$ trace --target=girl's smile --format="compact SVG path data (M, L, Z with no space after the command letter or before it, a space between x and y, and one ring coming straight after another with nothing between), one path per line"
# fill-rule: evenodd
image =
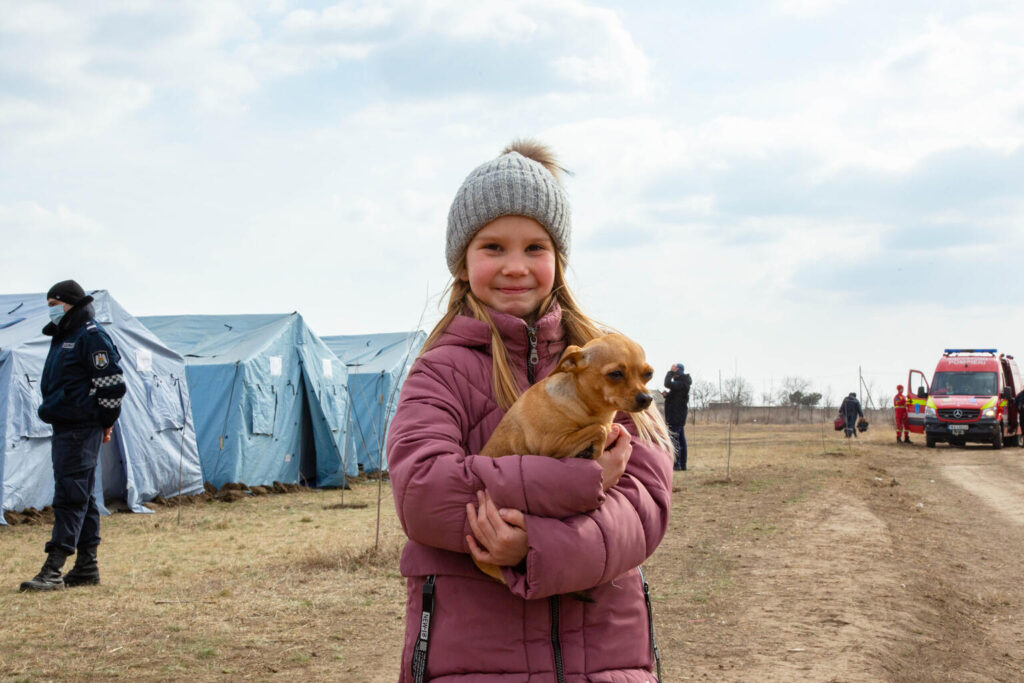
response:
M549 234L538 222L531 218L513 215L501 217L490 222L478 231L468 246L466 254L466 266L459 275L460 279L469 283L472 293L486 305L498 311L526 319L531 322L542 302L551 293L555 272L555 249Z

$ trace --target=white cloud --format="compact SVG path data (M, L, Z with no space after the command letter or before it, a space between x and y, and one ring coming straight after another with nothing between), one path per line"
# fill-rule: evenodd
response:
M389 79L415 67L418 61L448 52L457 65L471 54L492 68L513 69L506 51L513 48L525 76L548 69L549 78L532 78L534 98L565 87L639 94L650 88L647 59L613 13L575 1L515 3L436 2L338 3L317 11L298 8L281 15L280 8L257 10L226 0L217 2L159 3L65 5L53 3L24 4L9 12L0 27L5 36L0 52L0 72L14 73L19 81L34 84L25 93L9 93L0 100L0 125L17 132L24 142L52 143L114 129L119 123L151 107L155 100L176 100L187 115L205 110L231 115L244 114L255 96L283 78L311 72L326 76L341 63L383 59L403 59L403 64L377 72ZM452 76L441 71L410 75L410 80L391 83L397 91L424 78L443 83ZM430 98L429 86L417 95ZM413 46L413 52L403 52L403 46Z
M849 0L776 0L775 4L775 10L781 14L797 16L803 18L815 17L825 14L839 6L844 4Z
M901 6L898 22L865 20L855 3L794 1L734 14L721 6L709 17L699 6L609 10L575 0L511 2L335 2L321 7L279 0L259 5L231 2L100 4L19 3L0 5L0 227L5 237L2 268L8 288L38 290L70 275L111 290L130 310L147 313L298 310L324 333L409 328L447 280L442 242L449 201L464 176L516 135L534 135L549 143L575 175L568 180L575 225L572 275L588 312L643 339L658 367L681 359L705 377L738 364L748 378L847 371L853 363L902 365L886 348L894 329L953 337L954 323L919 324L920 307L885 290L894 277L903 285L952 263L964 273L992 260L1024 217L1020 189L1022 47L1013 29L1024 22L1014 7L985 14L937 14L926 4ZM976 329L1022 330L1011 321L948 304ZM985 248L969 249L972 229L1001 235ZM837 30L859 16L871 35Z

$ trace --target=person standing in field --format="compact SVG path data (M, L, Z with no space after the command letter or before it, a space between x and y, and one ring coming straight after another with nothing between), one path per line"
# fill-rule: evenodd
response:
M667 528L672 482L671 444L661 414L653 407L634 416L619 413L604 451L595 458L555 459L528 453L491 458L478 455L505 412L525 389L553 371L567 345L582 345L605 332L582 312L564 281L571 231L568 197L558 178L561 170L546 146L520 140L477 168L462 182L449 211L445 253L452 280L447 311L430 335L406 378L388 437L388 461L397 515L408 538L399 566L407 581L406 630L399 681L454 680L479 682L615 680L624 683L651 681L655 663L652 627L640 565L655 551ZM500 566L505 584L488 577L477 568L473 559ZM567 595L587 591L589 602Z
M907 398L903 393L904 385L897 385L897 392L893 400L896 429L896 442L900 443L902 434L903 443L911 443L909 437L909 425L907 407Z
M854 437L857 438L857 421L858 417L863 417L863 411L855 392L851 392L848 396L843 399L839 409L839 413L843 418L845 423L844 432L846 438Z
M56 283L46 295L51 322L42 329L45 335L52 337L40 384L43 399L38 411L39 418L52 426L52 462L55 488L53 501L54 523L50 541L44 546L47 557L38 575L20 585L20 591L48 591L99 583L97 552L100 541L100 515L94 493L97 466L101 444L109 441L126 389L118 352L108 335L93 318L92 299L74 279ZM66 559L77 551L74 567L63 577L61 572Z
M687 445L685 435L685 426L688 413L688 407L689 395L692 382L690 375L684 372L684 367L682 363L673 364L665 377L664 384L668 392L664 392L665 400L665 417L676 451L674 469L685 471L687 467Z

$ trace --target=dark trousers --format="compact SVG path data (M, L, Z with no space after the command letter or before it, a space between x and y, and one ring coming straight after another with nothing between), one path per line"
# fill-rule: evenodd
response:
M687 466L687 445L684 428L684 424L668 425L669 433L676 451L675 465L675 469L680 470L686 470Z
M52 441L52 459L55 487L53 505L55 517L51 540L46 544L46 553L57 548L71 555L79 548L90 548L99 544L100 515L94 493L99 452L102 442L103 430L98 426L55 432Z

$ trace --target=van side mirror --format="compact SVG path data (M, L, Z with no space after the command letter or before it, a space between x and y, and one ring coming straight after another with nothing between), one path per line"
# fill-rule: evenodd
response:
M1002 398L1013 401L1014 395L1011 388L1004 385L1002 393Z
M922 399L926 399L928 397L928 393L925 390L923 386L920 386L917 391L917 397Z

